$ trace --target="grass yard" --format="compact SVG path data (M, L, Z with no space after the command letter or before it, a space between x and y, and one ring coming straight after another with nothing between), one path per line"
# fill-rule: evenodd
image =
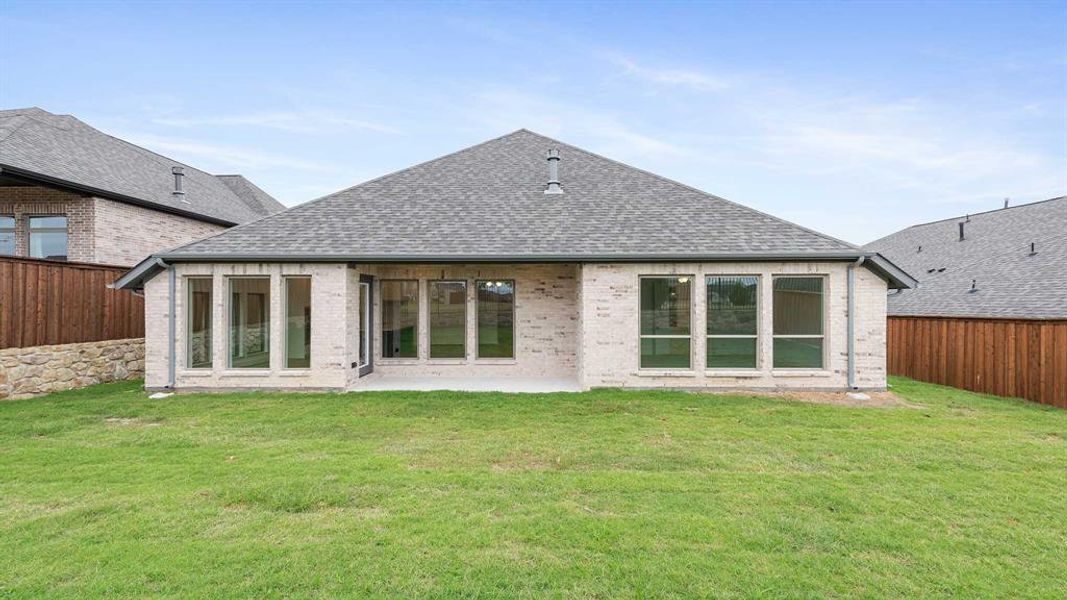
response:
M0 406L0 597L540 597L1067 597L1067 412L903 380L893 380L895 392L918 408L860 408L758 398L611 390L583 394L529 395L426 393L185 395L150 401L135 383L113 384Z

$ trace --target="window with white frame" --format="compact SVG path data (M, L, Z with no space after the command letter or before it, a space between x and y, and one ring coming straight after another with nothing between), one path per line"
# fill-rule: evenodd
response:
M208 369L212 367L212 290L213 282L210 277L191 277L186 279L187 293L186 327L187 337L186 366L191 369Z
M706 366L710 369L756 369L758 364L759 277L755 276L706 276L707 324Z
M270 277L234 277L229 280L229 368L270 368Z
M63 261L67 260L68 244L67 217L63 215L54 215L50 216L29 216L29 257Z
M645 369L689 369L691 364L691 276L646 276L640 278L640 352L639 366Z
M824 277L779 276L773 279L773 368L821 369L824 365L824 326L825 310Z

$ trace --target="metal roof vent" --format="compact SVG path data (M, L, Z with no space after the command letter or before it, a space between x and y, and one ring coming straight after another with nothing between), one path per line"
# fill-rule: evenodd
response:
M1009 207L1010 198L1006 197L1004 199L1004 203L1003 208L1005 208L1005 209Z
M959 229L959 241L964 241L965 239L965 222L960 222L958 223Z
M548 186L544 193L547 194L562 194L563 192L559 179L559 164L560 158L558 150L554 149L549 149L547 155L549 174Z
M976 283L976 279L972 279L971 288L970 286L969 293L974 293L978 291Z
M172 172L174 176L174 189L172 193L175 197L183 202L188 202L185 198L185 193L183 188L184 170L182 166L172 166Z
M1033 256L1037 254L1036 248L1036 244L1035 242L1031 242L1029 256Z

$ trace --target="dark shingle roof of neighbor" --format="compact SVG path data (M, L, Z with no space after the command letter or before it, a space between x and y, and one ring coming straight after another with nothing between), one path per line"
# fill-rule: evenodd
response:
M1050 319L1067 319L1067 196L972 215L959 217L913 226L868 244L865 248L878 252L919 280L918 288L898 292L889 297L889 312L893 315ZM959 241L959 222L965 222L965 240ZM1035 244L1036 254L1030 255L1031 243ZM971 293L972 279L977 290Z
M159 209L226 224L243 223L285 209L282 204L240 176L215 176L101 132L72 116L54 114L38 108L0 110L0 167L6 172L68 185L107 197L111 193L115 199L124 199ZM184 167L184 201L173 196L174 178L171 170L175 165Z
M343 258L353 260L393 260L416 257L581 257L837 254L856 255L858 247L692 188L525 130L521 130L448 155L384 176L166 253L170 258L207 256ZM545 195L548 172L546 153L552 147L560 150L559 176L564 194Z

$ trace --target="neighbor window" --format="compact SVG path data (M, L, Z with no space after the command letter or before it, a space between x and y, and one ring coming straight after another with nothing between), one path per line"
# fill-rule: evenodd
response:
M310 368L311 330L311 277L285 277L285 312L286 316L285 337L285 368Z
M753 369L757 367L758 309L758 278L754 276L708 276L706 280L707 314L707 330L706 367L711 368L736 368Z
M773 284L773 367L778 368L822 368L824 353L824 279L820 277L775 277Z
M0 255L14 256L15 252L15 218L10 216L0 216Z
M477 357L482 358L514 358L514 280L494 280L492 281L478 281L476 286L477 298Z
M187 278L187 341L187 367L192 369L211 368L212 364L212 278Z
M685 276L641 277L640 282L640 368L690 368L691 333L690 329L691 277Z
M269 332L270 278L233 278L229 280L230 296L230 360L229 364L231 368L256 368L265 369L270 367L269 352L270 345Z
M29 218L29 253L30 257L56 260L67 260L67 216L41 216Z
M381 292L382 346L381 350L383 358L416 358L418 354L417 326L418 322L418 283L414 280L387 280L380 283Z
M466 354L466 281L429 281L429 316L430 358L464 358Z

